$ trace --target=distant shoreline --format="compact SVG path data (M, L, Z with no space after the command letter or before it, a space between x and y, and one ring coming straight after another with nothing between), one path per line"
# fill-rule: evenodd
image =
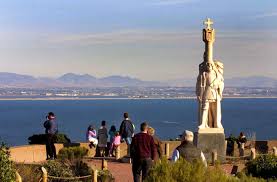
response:
M42 98L44 97L33 98L29 97L31 98L0 98L0 101L43 101L62 100L185 100L196 99L196 97L192 97L174 98L135 98L126 97L110 98L91 98L73 97L58 97ZM277 96L269 97L256 97L251 96L247 97L226 97L222 100L227 99L277 99Z

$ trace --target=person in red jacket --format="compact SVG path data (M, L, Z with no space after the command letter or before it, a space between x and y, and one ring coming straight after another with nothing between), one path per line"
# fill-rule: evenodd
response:
M140 128L141 132L135 135L133 138L131 145L131 149L132 167L134 182L139 182L140 180L141 174L142 172L142 182L147 176L148 172L151 167L153 162L152 162L156 157L156 148L153 137L147 133L148 129L148 125L146 122L142 123Z

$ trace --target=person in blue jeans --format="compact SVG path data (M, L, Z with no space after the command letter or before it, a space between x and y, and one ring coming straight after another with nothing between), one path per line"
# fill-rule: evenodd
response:
M133 124L131 120L130 121L128 113L124 113L124 119L121 124L120 127L120 132L121 138L125 141L128 146L128 155L130 155L130 147L132 140L133 135L134 137L134 129L135 129Z

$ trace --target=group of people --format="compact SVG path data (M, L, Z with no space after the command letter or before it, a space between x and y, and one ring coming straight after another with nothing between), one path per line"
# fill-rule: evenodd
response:
M124 141L128 146L128 154L132 160L132 169L134 180L134 182L139 182L141 177L143 181L146 178L150 168L151 168L155 161L159 161L163 155L162 146L161 148L162 143L159 138L155 134L155 129L151 127L144 121L140 126L140 132L135 135L135 127L129 117L128 113L124 113L124 118L120 125L119 132L114 125L110 127L109 133L106 127L106 121L101 121L101 127L97 131L91 124L87 130L86 137L89 143L89 148L97 147L99 150L101 156L105 156L107 154L105 152L108 146L108 137L110 134L110 141L109 156L113 156L113 153L118 146ZM181 138L181 144L174 151L172 157L173 162L177 161L180 157L184 158L189 161L198 160L202 160L205 165L207 165L206 160L201 150L193 145L193 132L186 130L183 134ZM55 116L53 112L47 114L47 119L44 123L45 131L47 138L46 145L47 155L47 159L56 159L56 150L54 144L54 137L58 130L57 126L55 122Z
M159 147L161 143L157 143L157 138L154 136L153 138L151 131L155 131L145 122L143 122L140 127L140 133L137 134L132 138L131 149L132 167L134 182L139 182L142 174L142 179L143 181L147 176L150 169L156 160L157 163L162 156L162 152L161 147ZM207 163L203 152L194 145L193 144L193 138L194 136L192 131L185 130L181 138L181 144L175 149L171 158L172 161L175 162L181 157L185 159L190 162L197 160L201 160L206 167Z
M109 133L106 127L106 121L102 121L101 123L101 127L100 127L97 132L96 129L91 125L89 126L87 130L86 137L89 143L89 147L91 148L96 147L94 148L98 147L100 155L101 157L105 156L105 153L108 146L108 134L110 135L110 139L109 142L110 146L109 151L109 156L114 156L113 153L118 146L120 145L121 141L121 137L119 133L114 125L112 125L109 131Z
M134 136L135 131L135 127L131 120L130 121L128 113L124 113L123 117L124 117L123 121L121 123L120 127L118 131L116 130L116 126L112 125L110 128L109 133L107 130L105 121L102 121L101 126L98 130L98 131L91 125L88 127L86 135L87 141L89 142L89 146L90 148L94 147L99 149L100 155L101 156L105 156L105 152L108 146L109 146L109 152L109 156L114 156L114 152L119 145L123 142L127 143L128 149L128 155L130 155L132 140ZM154 128L148 126L147 130L147 134L151 135L153 137L155 145L157 146L157 157L161 157L162 155L162 151L161 142L159 138L155 136L155 132ZM109 143L109 145L108 144L108 135L110 136Z
M97 132L96 129L91 125L88 127L86 135L87 140L90 144L89 145L90 148L95 147L99 149L100 156L105 156L106 154L105 152L108 146L108 136L110 136L109 143L109 156L114 156L114 152L119 145L123 142L125 141L127 145L131 145L131 140L134 134L135 127L132 122L129 118L128 113L124 113L124 119L121 124L120 127L119 131L116 130L116 126L112 125L110 128L109 133L106 127L106 121L102 121L101 123L101 127L100 127Z
M226 155L233 156L234 154L234 145L236 142L239 150L239 154L241 158L242 157L244 156L245 143L246 145L247 139L243 132L240 132L239 136L237 138L235 137L231 134L230 135L227 139L226 137L227 144Z
M103 120L100 128L96 135L96 130L90 125L87 132L87 138L89 142L91 147L98 147L100 151L100 155L103 156L107 146L108 135L109 133L110 137L110 144L109 155L112 156L115 149L123 142L127 143L128 149L128 154L132 160L132 169L135 182L139 182L142 174L142 179L145 179L149 170L153 164L153 161L157 161L161 159L163 154L162 147L162 143L160 139L155 135L155 129L151 127L145 122L141 124L139 133L135 134L135 127L129 117L128 113L124 113L124 119L121 123L119 131L116 131L116 127L113 125L110 129L108 134L105 125L105 123Z

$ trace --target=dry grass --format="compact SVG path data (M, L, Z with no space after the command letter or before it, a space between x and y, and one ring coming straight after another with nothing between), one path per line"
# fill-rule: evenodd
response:
M18 173L19 173L22 178L22 181L25 182L38 182L40 179L42 175L42 173L40 169L41 165L33 164L15 164L16 169Z

